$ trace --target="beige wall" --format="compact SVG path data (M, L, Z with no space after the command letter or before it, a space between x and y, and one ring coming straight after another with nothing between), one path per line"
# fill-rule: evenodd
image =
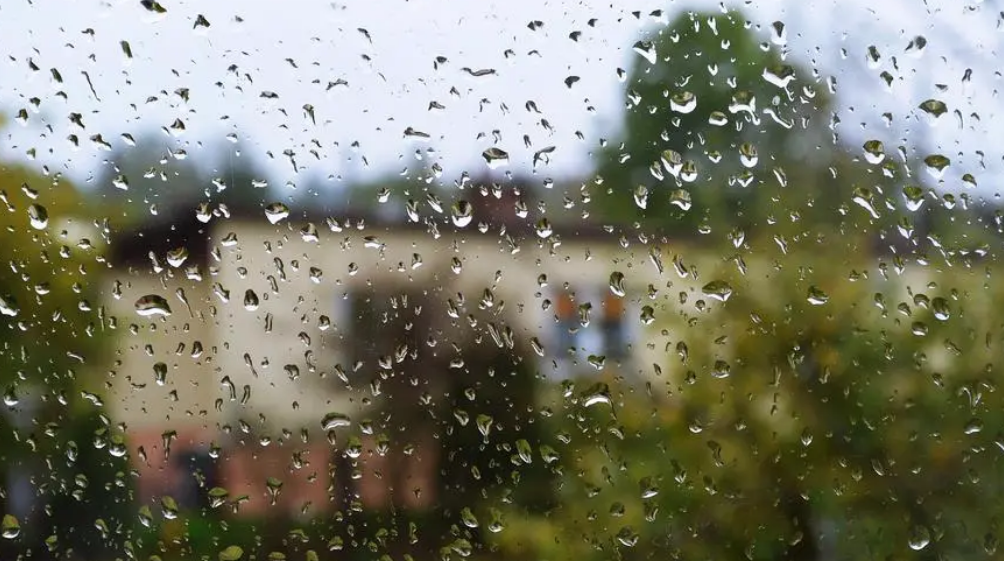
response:
M262 222L223 222L212 230L212 246L221 258L209 264L217 271L199 283L178 278L165 283L150 271L112 274L126 284L121 299L111 303L123 333L115 392L117 413L129 424L162 424L185 417L212 425L242 420L256 426L261 420L274 437L278 429L320 428L321 417L332 411L354 414L369 391L363 386L348 387L333 374L337 364L353 378L346 350L357 342L346 331L345 295L358 291L418 288L428 291L436 327L459 346L481 328L471 329L465 319L467 313L511 327L518 341L526 347L535 336L547 350L538 365L542 375L555 379L596 372L581 355L570 359L558 346L554 306L546 311L541 307L568 283L581 301L593 303L592 324L585 332L597 334L602 302L612 271L623 272L627 291L625 315L632 343L630 359L620 364L609 361L605 373L643 380L654 375L653 363L659 364L668 380L679 374L678 361L668 360L662 330L669 329L672 342L677 340L708 276L680 278L673 268L672 257L679 252L690 267L710 273L721 266L721 259L671 247L659 247L665 271L660 275L650 259L650 247L635 240L624 249L611 234L609 241L569 239L557 246L535 238L520 241L518 254L495 232L483 234L472 228L460 234L445 232L437 239L421 230L331 232L321 224L319 242L303 241L297 223L269 224ZM140 318L131 307L145 293L161 294L170 300L175 314L165 319ZM153 385L153 363L164 360L171 369L165 387ZM460 321L447 316L447 299L459 302L458 293L467 300ZM656 322L644 327L638 318L643 304L656 308ZM194 318L173 294L177 287L185 288L193 308ZM496 308L479 310L479 303L486 288L494 292ZM188 355L193 340L202 340L206 353L197 361ZM244 294L250 288L260 300L257 310L245 309ZM378 249L365 246L365 236L375 235L383 245ZM226 376L236 389L236 402L221 383ZM322 314L331 318L332 327L324 332L319 327ZM680 291L691 293L688 306L678 305ZM454 256L463 264L459 275L450 270ZM218 296L216 284L230 294L227 303ZM129 322L141 327L139 335L128 335ZM655 301L648 298L649 283L659 291ZM237 244L222 243L229 233L237 234ZM182 341L188 350L178 357L173 351ZM148 384L143 390L133 390L129 381ZM311 278L312 267L323 272L316 283ZM216 413L214 400L224 399L222 412ZM154 346L155 357L146 356L144 345ZM290 379L289 365L298 369L298 379ZM423 265L413 268L414 254L419 255ZM547 276L547 287L537 284L541 274ZM167 395L172 389L179 394L175 403ZM266 318L271 315L271 332L266 332ZM247 385L251 398L242 402Z
M205 282L188 281L180 271L155 276L149 272L114 270L105 281L106 306L117 326L118 338L114 345L114 363L109 367L112 384L107 401L116 419L124 422L132 429L195 423L213 427L217 418L213 404L215 399L221 396L213 338L217 326L205 293ZM168 299L173 312L169 317L142 317L136 313L134 305L138 298L148 294L159 294ZM155 381L154 365L159 362L166 364L168 372L162 386ZM191 312L174 294L182 288L191 304ZM199 341L204 349L200 357L192 357L193 345ZM121 282L121 296L115 299L112 287L116 281Z

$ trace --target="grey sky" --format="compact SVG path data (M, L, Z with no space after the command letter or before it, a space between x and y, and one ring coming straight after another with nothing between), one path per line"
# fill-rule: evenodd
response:
M249 156L261 160L268 151L276 158L268 167L274 182L302 181L303 174L375 176L413 164L415 150L435 150L425 156L443 166L446 179L484 165L479 154L493 144L511 153L512 169L528 169L534 150L555 146L543 176L583 175L601 136L616 136L623 93L615 69L633 64L631 45L643 32L656 33L659 23L646 14L664 8L667 20L683 8L718 9L718 2L671 3L643 0L623 4L597 0L535 1L394 0L362 2L162 1L167 13L156 18L137 1L15 2L0 5L0 35L8 64L0 88L0 107L9 111L29 108L29 123L9 127L5 143L18 156L35 147L41 163L83 180L107 154L87 139L96 134L118 147L124 132L137 137L181 119L188 130L177 139L160 134L165 147L182 147L194 158L220 145L227 133L236 133ZM955 170L984 175L999 169L1001 154L984 142L1000 125L996 58L999 39L996 2L969 0L930 1L896 0L885 2L772 0L744 5L766 41L766 26L777 18L788 25L788 47L796 59L813 63L823 77L837 75L842 133L849 143L877 137L893 143L909 131L912 143L923 140L952 158ZM961 130L950 113L934 129L919 119L917 102L936 96L963 115ZM924 35L929 45L919 59L903 52L914 35ZM867 46L874 44L883 55L880 68L865 66ZM304 171L297 177L282 152L292 149ZM403 138L407 127L430 134L427 143ZM989 172L978 172L976 150L984 150ZM496 70L491 76L473 77L462 68ZM878 76L883 69L897 78L889 89ZM86 131L69 121L69 113L81 113ZM74 152L65 138L74 132L82 139ZM966 68L974 69L968 89L960 82ZM314 106L315 125L303 111L305 103ZM192 29L200 13L211 27ZM893 114L892 128L882 126L882 113ZM128 41L134 58L125 57L120 41ZM533 100L542 113L527 112L525 103ZM34 96L42 101L37 115L28 100ZM60 72L63 84L53 84L51 68ZM189 103L173 93L188 87ZM564 79L574 75L581 79L568 89ZM527 27L534 19L544 23L534 31ZM435 71L436 56L449 59ZM934 83L945 83L948 91L936 92ZM443 104L444 110L428 110L431 102ZM523 134L529 135L534 146L524 147ZM41 70L32 72L29 59Z

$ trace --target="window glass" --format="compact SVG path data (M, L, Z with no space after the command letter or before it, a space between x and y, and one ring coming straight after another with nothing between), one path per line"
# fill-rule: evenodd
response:
M1001 150L990 140L999 129L1001 2L989 0L637 2L330 2L78 0L72 3L6 2L0 5L0 116L0 559L95 561L397 559L723 559L823 561L850 559L995 559L1000 555L1004 405L1000 385L1002 270Z

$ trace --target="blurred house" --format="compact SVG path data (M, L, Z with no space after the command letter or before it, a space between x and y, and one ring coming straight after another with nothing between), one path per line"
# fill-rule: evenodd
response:
M499 359L529 369L538 384L581 376L650 377L666 349L647 344L644 306L669 291L695 290L697 279L673 274L672 250L628 232L621 233L586 222L551 225L527 210L517 189L487 186L463 191L471 206L437 210L434 204L411 204L404 220L354 213L332 216L284 213L282 209L237 215L222 207L194 210L115 235L111 248L106 308L121 336L105 399L113 418L127 425L132 460L140 473L140 499L149 502L165 495L197 506L211 487L220 486L243 513L284 512L307 515L334 507L424 506L436 503L444 461L442 433L446 412L430 413L436 403L455 400L465 381L493 375ZM518 392L495 379L501 392Z

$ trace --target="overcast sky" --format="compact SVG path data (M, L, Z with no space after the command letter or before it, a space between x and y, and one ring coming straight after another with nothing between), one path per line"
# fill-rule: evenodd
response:
M9 126L4 141L9 157L22 158L30 147L38 153L38 162L79 179L86 179L109 153L87 139L97 134L114 147L121 146L123 132L138 137L181 120L186 130L177 138L157 133L163 148L183 148L195 159L218 148L231 132L241 140L247 158L276 157L267 167L274 183L303 182L306 174L376 177L414 164L416 149L445 169L444 180L484 169L480 154L493 145L510 153L512 170L528 170L534 150L555 146L542 176L584 175L601 137L615 136L621 118L624 85L617 79L617 68L629 69L637 55L630 47L644 33L657 33L659 22L648 14L662 8L669 20L684 8L718 9L718 2L671 3L648 0L615 3L610 0L362 0L349 2L216 0L209 2L162 0L166 13L156 16L135 0L54 2L13 0L0 4L0 35L6 64L0 86L0 107L12 114L28 108L28 123ZM837 76L842 134L853 144L874 137L894 142L909 130L911 144L920 142L952 158L954 171L970 171L981 179L1000 169L1001 149L986 142L1000 128L998 89L999 2L970 0L805 1L771 0L742 4L766 41L771 21L785 21L791 57L814 66L822 76ZM950 112L933 127L921 119L916 104L932 96L946 101ZM929 45L918 58L905 51L915 35L925 36ZM883 57L875 68L866 65L866 52L874 44ZM408 127L430 135L423 143L403 135ZM303 169L296 175L284 152L290 149ZM878 75L885 69L896 78L889 89ZM86 130L71 122L70 113L79 113ZM80 147L74 151L66 137L79 135ZM967 88L961 81L967 67L974 71ZM893 115L892 128L881 125L884 112ZM527 100L535 103L541 114L526 111ZM978 149L990 171L980 172ZM480 77L463 69L494 71ZM580 77L570 89L565 83L568 76ZM121 42L127 42L133 58L126 57ZM55 83L51 69L56 69L64 82ZM524 147L523 134L529 135L534 146ZM188 102L174 92L187 88ZM314 121L302 108L313 105ZM200 14L210 26L196 26ZM36 113L30 98L42 101ZM951 111L962 114L961 128Z

